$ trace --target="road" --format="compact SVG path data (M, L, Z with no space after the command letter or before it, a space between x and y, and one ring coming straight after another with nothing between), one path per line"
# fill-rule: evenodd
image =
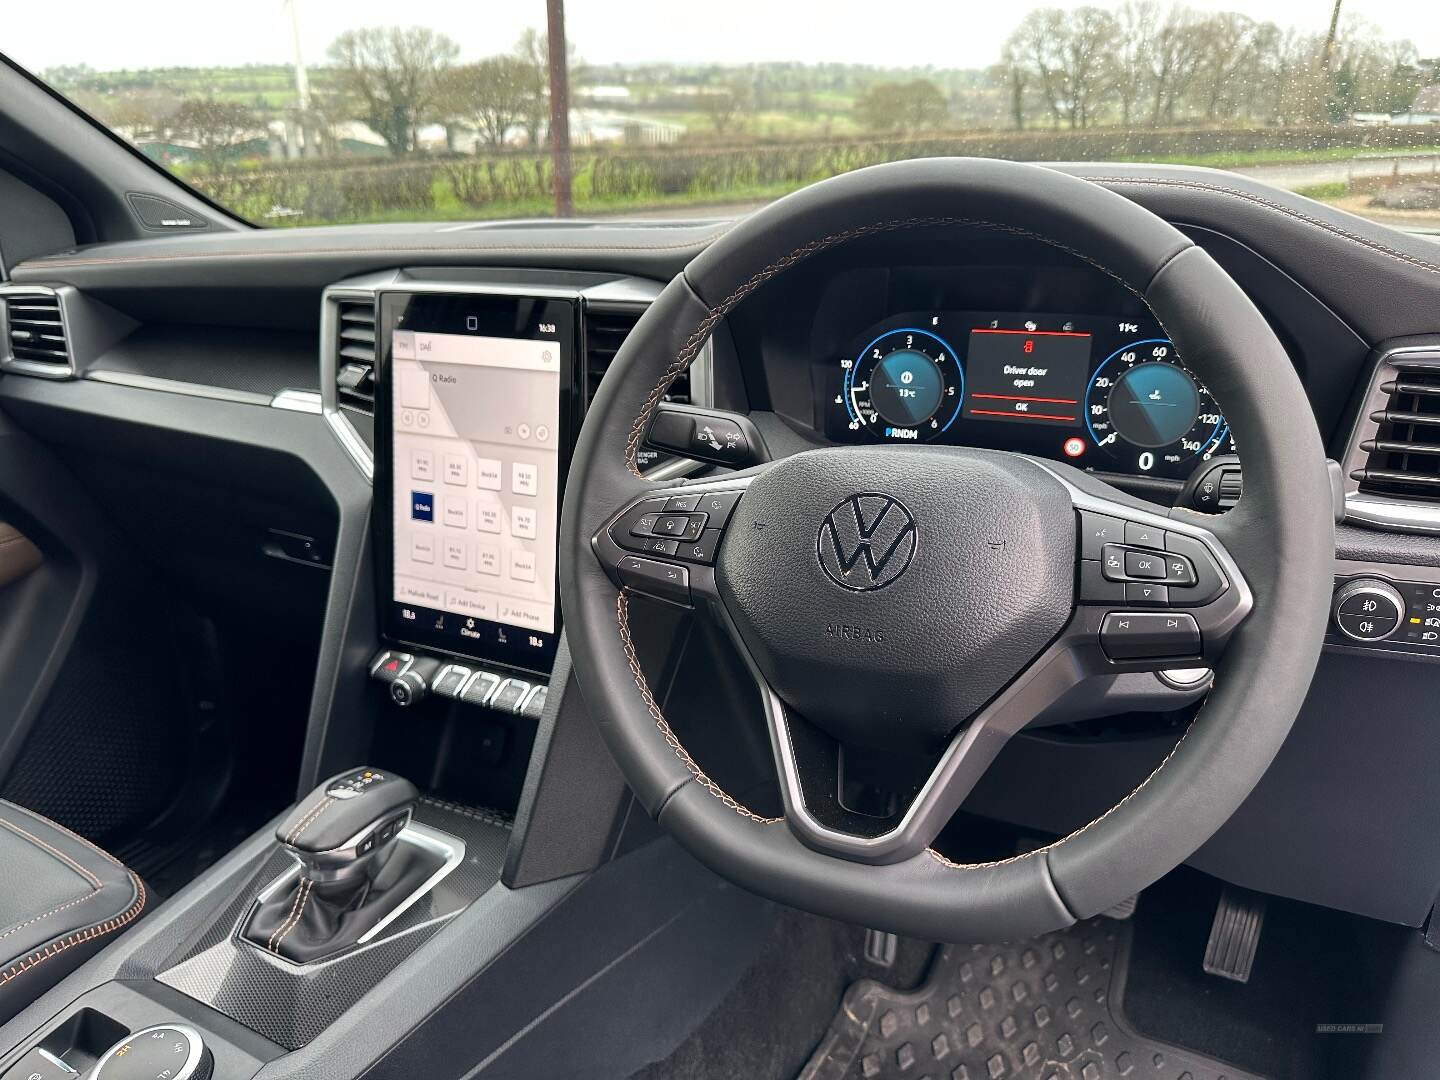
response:
M1388 176L1397 168L1402 175L1433 176L1440 180L1440 154L1406 158L1368 157L1323 162L1262 165L1237 168L1232 171L1281 188L1289 190L1365 177Z

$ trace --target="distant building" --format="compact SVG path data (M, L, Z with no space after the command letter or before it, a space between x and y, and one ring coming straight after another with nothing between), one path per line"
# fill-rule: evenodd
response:
M1408 111L1389 113L1373 112L1358 112L1351 115L1350 120L1352 124L1361 126L1392 125L1396 126L1440 124L1440 83L1422 87Z

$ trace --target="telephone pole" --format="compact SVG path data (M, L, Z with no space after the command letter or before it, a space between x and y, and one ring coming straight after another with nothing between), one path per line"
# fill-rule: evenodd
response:
M550 122L549 129L553 168L553 183L556 217L571 218L574 214L572 191L572 170L569 125L569 95L567 49L565 34L563 0L547 0L547 28L550 106Z
M1339 104L1336 97L1334 79L1332 73L1333 55L1335 48L1341 8L1343 0L1335 0L1321 58L1321 70L1323 74L1326 111L1326 119L1332 123L1338 122Z

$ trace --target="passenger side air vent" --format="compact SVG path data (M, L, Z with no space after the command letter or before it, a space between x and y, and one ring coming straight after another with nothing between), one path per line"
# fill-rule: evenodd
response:
M374 377L376 346L376 329L375 306L373 300L352 300L342 299L337 301L337 355L336 378L339 404L374 415Z
M36 374L67 376L73 373L71 354L59 297L49 289L25 288L4 292L2 305L5 347L3 356L9 366Z
M643 313L643 309L629 308L598 309L593 306L586 310L585 333L586 398L587 405L593 399L603 377L608 370L620 347ZM686 370L676 379L663 400L691 404L690 371Z
M1440 499L1440 368L1396 365L1391 376L1380 383L1380 408L1371 411L1368 418L1378 425L1374 436L1361 442L1359 447L1367 455L1361 467L1351 472L1351 478L1358 481L1361 493L1406 498Z

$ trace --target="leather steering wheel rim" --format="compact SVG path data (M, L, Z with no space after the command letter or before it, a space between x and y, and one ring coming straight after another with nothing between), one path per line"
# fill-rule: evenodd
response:
M1138 892L1181 863L1220 828L1260 780L1285 738L1306 694L1322 645L1331 591L1334 533L1329 479L1314 416L1289 357L1249 298L1207 254L1171 225L1114 192L1048 168L983 159L931 159L878 166L827 180L768 205L720 238L672 280L626 340L589 410L570 468L561 525L561 587L569 649L579 686L612 754L642 805L689 851L719 874L753 891L816 913L933 940L975 941L1025 938L1087 918ZM621 504L652 487L635 469L635 452L665 388L687 367L716 326L755 289L815 254L869 235L966 228L1026 237L1066 251L1103 271L1145 300L1186 362L1222 402L1245 464L1245 497L1227 516L1203 520L1240 568L1253 594L1253 609L1230 639L1208 700L1172 753L1135 790L1102 816L1037 851L993 862L957 864L932 851L878 866L828 855L801 842L783 820L755 815L712 781L675 736L645 681L629 637L626 599L591 552L591 539ZM1067 472L1075 486L1098 483ZM1200 517L1178 509L1171 518Z

